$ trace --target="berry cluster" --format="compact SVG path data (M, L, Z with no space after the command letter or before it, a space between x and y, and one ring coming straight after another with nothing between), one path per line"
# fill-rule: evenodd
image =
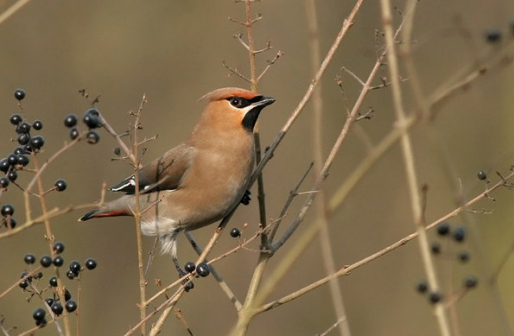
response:
M0 178L0 192L6 191L10 183L14 183L18 178L18 172L23 170L30 162L30 155L34 155L40 151L45 143L43 135L36 135L30 134L34 131L39 131L43 129L43 124L41 120L36 120L31 123L24 120L21 114L16 113L11 115L9 119L11 124L15 127L16 139L18 146L12 152L0 160L0 171L6 175ZM1 209L1 225L11 229L16 227L16 220L12 217L14 212L14 207L9 204L4 204ZM64 191L67 186L64 180L60 179L55 182L53 190L59 191ZM17 89L14 94L15 98L19 101L20 111L21 109L21 102L26 96L25 90Z
M16 228L17 222L13 217L14 211L14 206L10 204L4 204L0 209L0 213L2 216L0 223L0 226L4 226L10 229ZM59 179L54 183L54 187L50 190L55 190L59 192L66 190L67 186L66 180ZM5 177L1 177L0 180L0 188L4 189L8 186L9 182L3 183L2 182Z
M31 130L39 131L43 128L43 124L39 119L31 123L25 121L21 115L16 113L10 116L10 122L15 128L15 132L17 135L17 141L19 145L13 152L6 157L0 160L0 171L4 173L4 177L0 178L0 188L5 189L9 184L9 182L14 182L18 177L18 171L22 169L29 164L30 160L28 155L40 151L45 143L43 136L39 135L31 135ZM21 102L25 96L25 92L21 89L15 90L15 97Z
M100 138L99 134L94 130L102 126L101 121L100 114L98 110L93 107L85 112L83 119L84 124L88 127L89 131L86 135L86 139L89 144L95 144L99 142ZM65 117L64 121L64 125L70 129L70 139L75 140L80 134L77 124L77 116L73 114L70 114Z
M196 270L197 275L203 277L207 277L210 273L210 268L208 264L204 263L200 263L196 265L192 262L187 262L184 267L185 271L189 273L193 273Z
M452 227L449 223L445 222L439 224L436 229L438 236L444 239L450 239L454 242L460 245L465 241L467 234L465 228L461 226ZM442 294L436 291L429 291L429 286L426 281L422 281L417 284L416 289L421 294L428 294L428 298L431 303L436 303L442 300ZM470 275L463 280L463 288L467 289L471 289L477 286L478 280L476 276ZM462 250L457 253L457 260L462 263L467 263L470 259L470 253L466 250ZM443 250L439 241L438 241L431 244L430 248L432 253L437 256L443 254ZM487 177L481 178L482 175L479 173L479 178L484 181Z
M72 298L72 296L68 289L65 289L64 295L65 301L64 307L58 294L58 277L52 276L49 280L49 289L53 289L53 296L45 299L46 304L56 316L61 315L65 308L68 313L74 312L77 308L77 304ZM40 263L43 268L47 268L51 266L60 267L64 265L64 260L61 254L65 249L65 245L61 242L56 242L53 246L54 257L44 256L40 258ZM30 288L34 279L39 280L43 278L42 271L35 275L29 276L29 271L24 271L21 276L22 279L18 285L25 291L42 293L44 291L38 291L36 287ZM70 280L78 277L83 269L78 261L72 261L69 265L66 275ZM47 322L45 316L45 309L39 308L34 311L33 316L36 322L36 325L41 327L45 326ZM24 262L29 265L35 264L37 259L35 255L29 253L24 256ZM97 263L93 258L88 258L85 262L85 267L90 270L96 269Z

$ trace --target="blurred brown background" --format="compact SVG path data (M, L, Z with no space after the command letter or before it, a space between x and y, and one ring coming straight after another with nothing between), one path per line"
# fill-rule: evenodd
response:
M245 30L226 18L244 19L244 4L231 1L74 1L33 1L0 26L0 97L1 105L0 152L4 157L16 146L8 140L16 134L7 119L18 110L12 92L20 87L27 91L23 115L29 120L42 119L46 144L42 157L47 157L70 139L62 120L69 112L81 116L89 106L77 91L86 88L92 96L101 95L98 107L118 132L126 130L131 120L126 111L137 109L144 92L148 98L143 117L144 136L160 135L156 141L147 144L146 162L185 139L194 125L204 104L195 101L211 89L227 86L248 86L221 66L222 61L246 74L248 70L247 53L232 35ZM455 208L455 181L460 177L466 199L473 197L485 188L475 175L482 168L496 181L495 170L506 172L513 162L512 80L514 73L512 66L498 68L445 106L434 123L438 142L431 141L425 124L412 128L419 180L428 185L427 222L433 221ZM93 257L100 263L97 269L82 276L81 308L81 335L121 335L138 322L138 279L134 221L124 218L81 223L75 222L82 212L72 212L51 222L56 239L66 243L65 262ZM352 335L438 335L438 330L428 301L413 290L417 282L425 277L416 240L339 280L342 290ZM414 58L426 96L462 68L472 68L477 55L493 47L484 42L484 31L493 27L503 31L508 55L514 54L509 24L514 18L514 4L510 1L435 1L421 1L416 12L414 37L416 41ZM472 223L459 216L449 222L468 226L471 237L463 245L447 244L443 248L450 253L438 258L436 263L447 298L460 288L464 276L476 273L481 285L457 303L455 311L461 335L503 335L501 323L486 276L488 270L495 269L514 241L513 192L502 188L493 194L497 202L481 201L477 207L495 211L489 215L471 215ZM374 166L331 220L330 231L337 268L357 261L397 241L414 230L401 154L397 145ZM280 50L286 53L261 81L259 91L278 100L260 116L263 146L271 142L304 93L311 79L304 1L293 0L267 1L254 4L254 12L265 16L254 28L258 48L271 41L274 49L258 57L259 70ZM374 64L377 46L373 31L381 30L379 1L366 1L323 79L325 157L346 118L343 98L333 78L343 76L347 97L352 105L361 87L340 69L343 65L365 79ZM132 172L124 162L111 162L115 141L101 130L101 142L94 147L83 142L57 160L44 176L48 188L59 178L64 178L69 186L66 192L47 196L50 208L97 201L102 182L112 185ZM264 171L269 218L276 218L289 192L312 159L312 110L309 104L289 133ZM327 286L255 318L247 335L313 335L323 332L339 318L334 315ZM195 281L196 286L178 305L195 335L225 335L236 322L237 313L211 277ZM23 256L30 252L39 257L49 253L41 225L0 242L1 263L0 293L13 283L24 269ZM281 297L324 276L319 244L316 239L271 296L270 300ZM360 133L352 132L340 151L324 187L328 198L366 155L367 148ZM394 118L389 88L371 92L362 108L373 107L376 111L374 118L358 125L375 145L391 129ZM33 327L32 311L42 304L17 289L0 300L0 311L6 327L17 326L19 331ZM258 255L245 249L215 265L242 301ZM326 53L353 3L329 0L317 1L322 56ZM514 329L514 258L509 259L499 275L497 290L503 301L510 326ZM166 285L177 277L168 256L161 256L153 261L147 293L155 293L154 278L160 278ZM240 208L228 227L239 227L248 222L247 238L257 229L258 220L255 189L252 205ZM0 202L15 204L18 223L24 222L22 192L11 186ZM171 316L165 324L163 335L187 335L180 322ZM239 244L225 233L211 255L216 256ZM196 257L182 235L179 240L179 254L182 264ZM212 226L193 233L202 245L206 243L216 226ZM471 252L471 262L460 265L454 255L465 248ZM289 224L303 200L300 196L283 224ZM50 325L36 335L56 335L55 327ZM286 251L280 251L268 266L273 269ZM451 172L440 158L441 148L449 160ZM22 185L30 180L30 173L22 173L19 180ZM9 7L14 1L0 1L0 12ZM75 297L77 282L65 281ZM153 238L144 238L147 251L152 247ZM308 217L298 232L302 232L314 217ZM407 110L413 105L406 89ZM43 282L47 283L52 271L46 270ZM404 1L392 1L403 11ZM36 200L32 200L35 213L39 213ZM313 184L311 175L303 189ZM389 76L385 67L379 75ZM294 237L283 250L295 243ZM402 18L397 14L396 26Z

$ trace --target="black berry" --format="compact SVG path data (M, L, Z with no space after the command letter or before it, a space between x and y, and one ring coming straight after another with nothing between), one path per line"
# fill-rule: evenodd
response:
M58 285L58 282L56 277L54 276L50 278L49 281L50 286L55 287L59 286Z
M470 256L469 252L465 251L463 251L459 253L458 257L460 261L464 263L468 261L469 261L470 257Z
M453 237L455 241L460 242L464 241L465 239L466 233L464 227L458 226L453 233Z
M21 115L19 114L13 114L10 116L10 120L11 124L16 125L17 125L22 122L23 119Z
M33 314L33 318L37 321L43 320L46 314L46 312L43 308L39 308L35 310Z
M36 257L34 255L29 253L24 256L24 262L27 264L34 264L36 260Z
M26 94L24 90L22 89L16 89L14 93L14 97L19 101L23 100L25 98Z
M25 152L25 148L24 146L20 146L16 148L13 153L17 155L22 154L27 154L26 150Z
M49 297L45 299L45 301L48 305L49 306L50 306L56 301L51 297Z
M97 267L97 263L96 260L92 259L93 258L88 258L85 262L85 267L89 270L93 270Z
M36 322L36 326L40 327L41 328L45 327L47 323L47 321L44 317L42 320L37 320Z
M114 150L114 154L118 156L121 155L121 149L119 147L115 147Z
M89 131L86 136L87 142L90 144L95 144L99 142L100 138L99 134L95 131Z
M100 121L99 117L93 114L89 113L89 111L84 115L83 120L83 122L91 129L98 128L100 125Z
M31 138L29 142L31 147L35 150L42 148L45 142L43 137L39 135Z
M53 260L53 262L54 266L59 267L63 265L64 263L64 259L60 256L56 256Z
M63 310L63 307L60 302L56 301L51 305L52 312L58 315L62 314Z
M0 171L7 173L10 167L10 165L6 157L0 161Z
M230 232L230 236L234 238L240 237L241 235L241 233L239 229L237 228L233 228Z
M0 210L1 215L5 217L8 216L12 216L14 212L14 207L10 204L4 204Z
M5 177L1 177L0 180L0 188L3 188L4 189L8 187L9 183L9 179Z
M16 133L19 134L27 134L30 132L31 126L30 124L26 122L21 122L16 128Z
M86 110L86 114L89 114L96 117L99 117L100 114L98 110L94 108L89 109L87 112Z
M416 289L419 293L426 293L428 289L428 284L424 281L422 281L417 284Z
M43 123L39 120L35 120L32 125L32 127L36 130L41 130L43 127Z
M66 276L69 278L67 279L73 280L75 277L75 275L69 268L66 273Z
M73 141L74 140L79 136L79 132L77 128L75 127L73 127L70 131L70 137Z
M7 178L12 182L16 181L16 180L18 176L17 172L15 171L17 170L12 170L7 173Z
M41 265L46 268L47 267L49 267L52 263L52 258L49 256L43 256L40 261Z
M53 247L53 251L54 251L58 254L62 253L64 251L65 247L64 243L60 242L55 242L57 243L54 243Z
M73 273L76 276L78 276L80 272L81 268L81 266L79 262L77 261L72 261L69 266L69 268Z
M26 133L21 133L20 135L19 133L17 140L20 145L27 145L29 142L31 138L30 134Z
M437 254L436 255L441 253L441 247L439 243L436 242L431 244L431 250L433 254Z
M495 43L499 42L502 36L500 31L497 29L490 29L485 32L485 37L487 42L491 43Z
M469 276L464 280L464 284L466 288L472 288L476 287L478 283L478 279L474 276Z
M201 277L205 277L209 275L210 273L210 268L208 264L204 263L199 263L196 268L197 274L201 276Z
M196 265L192 262L187 262L184 267L185 271L189 273L191 273L195 271L196 267Z
M6 219L6 226L11 228L15 228L17 223L15 219L11 217L10 217Z
M77 309L77 305L75 301L71 300L68 300L65 305L66 310L70 313L75 311Z
M69 128L76 126L77 122L77 118L76 115L72 114L68 114L70 115L67 115L64 121L64 125Z
M39 272L33 276L35 277L33 278L38 279L42 279L43 277L43 273L41 272Z
M20 282L19 285L20 288L25 289L29 286L29 281L25 280L24 280Z
M480 170L477 174L478 179L481 180L486 180L487 178L487 174L482 170Z
M433 292L429 294L429 301L434 304L439 302L442 298L441 294L440 294L437 292Z
M70 291L67 289L65 289L65 296L64 294L65 298L65 302L66 301L70 300L72 296L71 295Z
M9 165L13 166L17 164L18 160L17 155L15 154L10 154L7 158L7 160L9 164Z
M29 162L30 161L28 157L26 155L22 154L18 154L17 157L17 164L22 166L26 166Z
M22 278L22 279L26 277L25 281L26 279L27 281L31 282L33 278L31 277L33 276L29 276L27 277L28 274L30 274L26 271L25 271L21 274L20 278Z
M67 185L65 181L61 179L60 179L56 181L54 185L57 191L60 192L64 191L67 187Z

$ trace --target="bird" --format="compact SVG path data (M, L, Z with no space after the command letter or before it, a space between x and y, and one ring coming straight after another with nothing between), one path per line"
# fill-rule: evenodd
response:
M187 140L168 151L138 170L138 187L134 175L128 177L108 190L115 192L125 192L123 196L85 214L78 221L85 221L95 218L122 216L132 216L136 206L135 190L139 189L139 204L141 216L141 232L147 236L159 236L161 252L170 254L180 277L186 274L181 268L177 256L177 236L182 232L198 229L218 221L231 212L239 202L246 203L249 199L247 191L255 164L254 141L253 130L262 109L275 102L274 98L239 88L229 87L215 90L204 95L199 100L208 102L196 125Z

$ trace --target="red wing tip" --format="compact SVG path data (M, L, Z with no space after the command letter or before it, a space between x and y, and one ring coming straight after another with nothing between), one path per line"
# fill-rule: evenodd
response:
M102 212L99 210L94 210L86 214L77 221L86 221L93 218L107 217L124 216L128 215L126 210L115 210L107 212Z

